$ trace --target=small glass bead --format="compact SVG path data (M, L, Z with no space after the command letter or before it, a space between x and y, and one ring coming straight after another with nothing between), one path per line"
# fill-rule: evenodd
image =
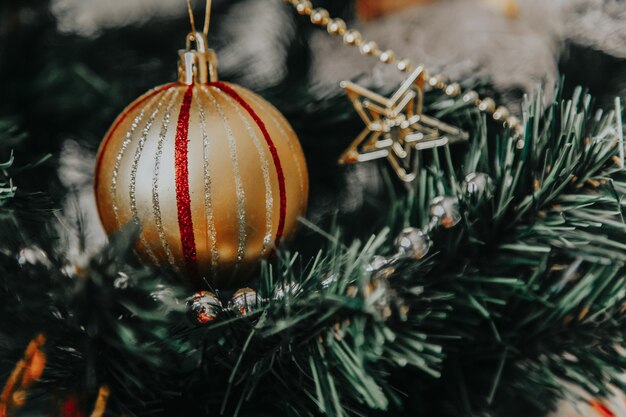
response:
M461 91L461 86L457 83L453 83L449 85L448 85L445 90L446 95L453 97L460 95Z
M311 13L312 11L312 3L308 0L301 0L297 3L296 7L296 11L301 15L306 15Z
M426 235L422 230L410 227L403 230L398 236L395 241L395 245L399 256L406 258L421 259L429 252L432 243L428 235Z
M353 30L348 30L344 35L344 43L348 45L360 45L362 40L362 36L359 31Z
M194 324L203 325L213 321L217 318L222 308L222 305L220 301L212 292L206 291L202 291L197 293L187 301L188 305L188 313Z
M430 77L428 80L429 85L434 88L441 88L445 85L445 81L443 76L441 75L437 75Z
M329 12L326 10L322 8L317 8L311 12L311 22L316 25L320 25L325 26L329 23Z
M407 59L402 59L397 63L397 67L400 71L404 72L408 72L412 69L410 61Z
M494 185L493 180L485 173L475 172L467 175L463 181L461 187L464 196L472 198L475 200L480 200L484 198L492 198L494 191Z
M395 54L392 50L389 50L382 52L380 56L380 61L384 63L390 63L394 61L395 59Z
M361 54L366 55L375 55L378 51L378 46L376 42L370 41L365 43L364 43L360 46L360 50Z
M492 99L488 97L483 99L482 99L479 105L479 110L488 113L493 113L495 110L496 105L493 99Z
M347 26L346 25L345 21L339 18L338 18L330 20L327 26L327 30L329 34L336 35L341 35L345 34Z
M429 211L431 216L437 218L439 222L439 225L445 228L451 228L457 225L461 221L462 217L459 207L459 202L456 197L440 196L432 200Z
M378 255L373 257L369 264L367 265L366 270L368 272L375 272L380 270L389 264L389 260L382 256L378 256Z
M508 118L507 116L506 122L507 126L512 129L515 129L520 126L520 122L518 118L514 116L509 116Z
M228 308L233 311L245 316L251 313L257 308L260 301L255 290L248 288L244 288L236 291L232 297L228 304Z
M499 121L506 121L510 114L509 110L505 107L503 106L499 106L496 110L493 115L494 120Z
M473 91L468 91L468 92L464 94L462 100L466 103L474 103L479 97L477 92Z

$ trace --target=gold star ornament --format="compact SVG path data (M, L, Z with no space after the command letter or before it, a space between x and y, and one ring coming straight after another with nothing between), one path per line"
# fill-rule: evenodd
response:
M419 167L420 151L444 146L450 143L468 140L468 134L462 130L439 121L422 113L423 99L424 71L423 67L418 67L391 97L387 98L351 82L343 82L342 86L366 126L362 133L357 137L339 159L339 164L352 164L386 158L400 179L405 182L412 182L416 178Z

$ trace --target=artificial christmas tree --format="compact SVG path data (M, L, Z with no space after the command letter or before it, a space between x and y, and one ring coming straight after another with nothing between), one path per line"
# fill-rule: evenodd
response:
M146 23L110 30L131 20L81 19L81 23L107 21L89 38L58 31L47 2L3 3L0 74L9 80L0 99L2 170L0 181L0 303L4 315L0 322L0 415L126 416L275 415L547 416L563 398L586 415L620 415L624 407L605 397L624 387L624 282L626 237L622 202L626 187L620 100L621 58L617 49L599 41L583 43L560 60L565 79L560 89L530 95L516 104L519 94L496 82L462 77L455 82L431 76L405 90L406 97L423 93L422 109L385 130L377 149L401 153L385 146L396 141L412 152L414 143L400 129L414 128L423 114L459 130L465 139L423 151L411 182L403 183L385 161L338 167L337 160L364 127L361 118L338 84L318 70L341 60L356 73L343 78L368 91L357 104L371 110L391 96L411 70L387 78L376 71L358 78L359 68L376 68L372 60L391 61L389 48L418 62L399 35L387 40L373 36L384 28L402 31L401 18L464 8L457 2L440 1L366 23L354 22L355 3L314 4L328 9L298 17L290 6L278 1L216 1L212 42L225 65L222 78L243 84L270 100L287 116L301 140L311 177L310 211L298 235L262 264L249 282L233 290L205 285L199 293L175 275L143 265L133 252L143 225L131 221L103 245L92 192L95 152L103 132L123 107L149 88L176 76L170 55L187 29L180 18L146 18ZM353 60L347 51L324 32L311 32L311 23L328 26L339 15L349 31L356 23L363 42L350 41L361 61ZM54 0L51 6L67 31L71 26L59 12L97 13L80 2ZM493 14L493 24L516 31L528 10L521 1L519 19ZM578 71L577 54L602 56L586 79ZM572 87L568 73L595 88L604 110L584 90ZM525 48L512 41L507 48L484 51L496 61ZM531 85L535 73L513 74ZM446 133L441 124L429 133L434 138ZM24 55L24 45L45 52ZM508 115L501 111L492 103L507 103ZM135 5L120 1L119 10ZM391 108L378 113L390 118Z

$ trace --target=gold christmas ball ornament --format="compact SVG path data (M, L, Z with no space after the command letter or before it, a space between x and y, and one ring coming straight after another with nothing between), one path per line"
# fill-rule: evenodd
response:
M306 162L298 138L285 118L269 103L245 88L218 81L215 53L206 48L206 37L201 33L190 33L187 39L187 49L180 51L179 81L155 88L132 103L116 120L106 135L98 153L95 176L95 190L100 217L107 233L112 234L129 222L141 226L136 249L143 259L155 265L171 269L198 288L206 281L218 288L232 288L245 282L262 258L267 258L282 242L293 234L299 217L305 213L308 196L308 178Z

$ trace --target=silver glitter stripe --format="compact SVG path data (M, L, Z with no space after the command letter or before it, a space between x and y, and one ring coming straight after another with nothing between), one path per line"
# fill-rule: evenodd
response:
M158 191L158 183L164 144L171 119L172 109L174 104L178 103L179 89L175 88L173 95L167 108L166 108L159 135L155 159L152 182L152 205L155 222L160 241L167 257L169 263L176 273L180 274L181 272L177 264L166 237L163 225L160 204L160 199Z
M271 107L268 112L270 119L271 117L272 122L286 140L291 152L294 157L293 159L295 162L299 180L300 196L300 202L303 207L304 205L304 198L305 194L304 185L304 177L302 167L299 158L295 158L296 152L295 147L289 135L286 131L275 113L278 111L275 108ZM240 91L239 92L246 96L249 101L254 102L258 106L267 108L267 105L259 100L255 95Z
M131 168L129 192L130 204L133 222L139 226L141 224L137 207L136 190L137 172L139 163L149 132L150 132L156 118L163 106L164 101L171 96L171 90L161 94L156 107L151 114L142 132L142 134L137 144ZM148 255L154 264L159 265L160 263L146 239L142 231L139 235L140 242L144 247Z
M204 181L204 193L205 212L207 223L207 232L210 248L212 272L214 278L217 278L217 269L219 262L219 252L217 249L217 236L214 213L212 202L212 182L209 162L210 146L206 123L206 116L203 104L201 100L196 100L203 140L203 159ZM205 86L200 87L206 96L210 94L207 90Z
M271 185L270 166L266 154L255 130L249 121L244 115L240 108L240 104L238 103L232 98L221 91L219 91L220 96L224 98L231 104L246 127L258 152L261 163L261 167L264 181L266 206L266 232L263 240L262 255L265 255L270 247L273 243L272 223L273 217L273 198Z
M210 98L222 120L226 131L230 152L230 156L233 166L234 175L237 200L237 208L239 227L237 258L237 263L235 267L235 274L240 264L243 261L245 253L246 235L246 222L245 199L245 194L240 173L236 144L233 132L230 125L228 118L213 94L207 91L207 96ZM220 91L215 87L210 87L214 91Z
M125 140L123 141L119 151L115 160L110 189L112 201L112 205L116 222L119 228L121 224L119 217L119 207L117 201L117 192L118 178L122 160L128 147L132 141L132 138L136 129L143 119L146 108L150 108L160 94L156 94L149 102L146 106L143 106L141 111L135 118L126 134Z

